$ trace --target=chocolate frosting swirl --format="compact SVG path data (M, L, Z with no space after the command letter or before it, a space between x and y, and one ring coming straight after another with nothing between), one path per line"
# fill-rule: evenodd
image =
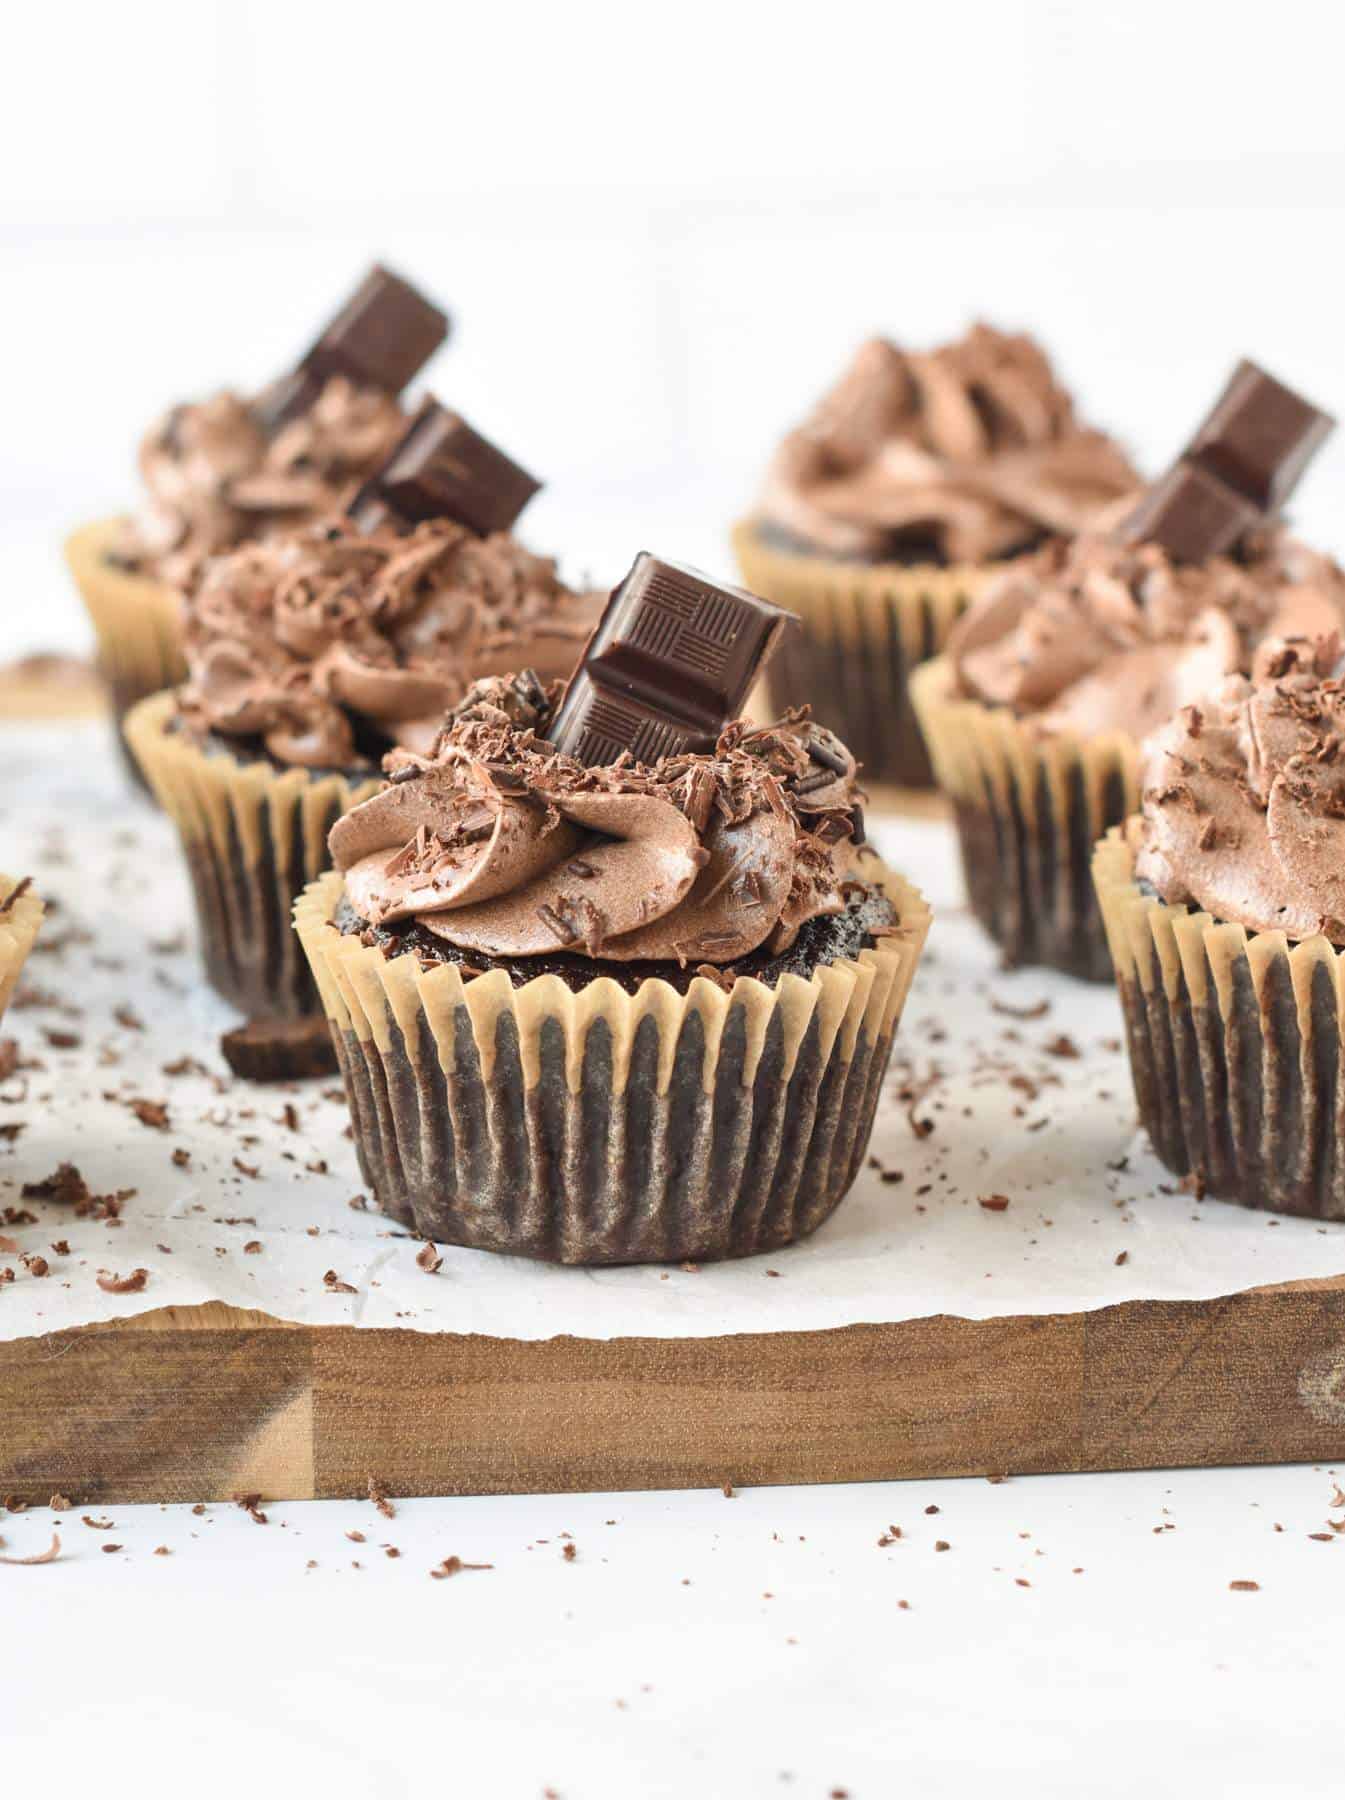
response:
M559 682L546 691L530 671L521 677L482 679L454 711L431 757L396 750L385 760L391 783L336 823L328 843L354 909L372 925L409 919L461 948L492 956L527 957L566 951L603 961L662 960L722 966L765 944L773 952L788 948L805 920L844 910L843 888L856 865L855 763L843 745L799 710L772 727L730 723L711 753L678 755L648 767L627 761L591 768L557 752L542 736L560 695Z
M407 423L399 402L382 390L357 386L342 376L326 381L313 404L269 438L262 432L247 400L227 390L203 401L174 406L150 428L140 447L139 466L149 494L143 509L128 524L118 558L172 585L190 586L207 558L247 541L334 511L393 447Z
M281 763L348 769L398 743L427 751L437 738L445 711L461 698L473 678L529 661L550 677L569 673L600 610L601 595L575 593L559 582L553 561L531 554L506 533L483 538L448 520L426 521L404 536L391 525L367 533L345 519L332 519L246 546L210 562L185 604L185 645L190 678L178 697L181 716L196 733L259 740Z
M1274 529L1250 545L1245 562L1216 557L1201 565L1176 565L1158 545L1127 546L1089 533L1069 543L1053 543L1004 570L958 622L949 640L948 653L960 693L989 704L1009 707L1045 732L1072 731L1088 736L1117 731L1141 739L1230 672L1248 669L1255 646L1267 636L1315 635L1345 624L1345 574L1329 559Z
M962 339L926 353L905 352L880 337L863 344L845 374L808 420L785 439L771 466L760 508L764 520L823 552L845 557L975 563L1019 552L1047 534L1074 534L1135 492L1141 481L1126 457L1108 437L1077 422L1071 400L1033 339L977 324Z
M1190 904L1251 931L1282 931L1295 940L1322 934L1345 947L1345 665L1339 633L1314 640L1268 643L1258 652L1252 677L1231 676L1197 704L1190 705L1146 746L1142 835L1134 872L1171 904Z

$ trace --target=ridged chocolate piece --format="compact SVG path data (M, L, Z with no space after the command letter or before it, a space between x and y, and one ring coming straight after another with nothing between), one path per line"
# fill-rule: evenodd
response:
M434 518L450 518L482 536L509 530L542 484L464 421L462 417L428 396L382 467L369 476L347 508L350 517L366 531L393 518L407 524Z
M1218 400L1177 462L1152 486L1117 531L1122 542L1155 542L1177 561L1196 562L1231 551L1252 527L1276 515L1292 493L1311 459L1334 428L1334 420L1253 363L1244 359L1238 364Z
M1253 363L1244 359L1238 364L1228 384L1194 439L1187 456L1268 514L1279 510L1293 491L1311 459L1335 427L1333 419Z
M1176 562L1197 563L1211 556L1228 553L1264 516L1261 510L1209 470L1196 463L1180 460L1148 489L1122 529L1128 542L1157 542Z
M232 1073L241 1078L260 1083L308 1078L336 1073L338 1066L331 1030L325 1015L320 1012L297 1020L255 1020L224 1033L220 1041L221 1052Z
M557 749L590 767L614 762L624 751L645 764L664 756L711 750L725 724L735 718L793 615L741 589L719 585L693 570L641 551L626 578L613 593L548 734Z
M398 394L425 364L448 335L449 317L400 277L380 265L375 265L294 370L273 383L256 401L252 412L269 436L312 403L328 378L341 375L358 384Z

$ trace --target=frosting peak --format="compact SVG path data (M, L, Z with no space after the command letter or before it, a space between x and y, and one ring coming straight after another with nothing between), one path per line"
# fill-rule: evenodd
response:
M953 629L947 650L963 694L1031 716L1040 729L1094 735L1115 730L1141 739L1226 674L1249 667L1254 647L1267 636L1313 636L1345 624L1345 576L1334 562L1274 530L1250 546L1246 562L1219 557L1197 565L1176 564L1157 544L1125 545L1093 534L1046 546L1001 573Z
M337 518L245 546L210 562L186 603L185 642L190 678L180 697L182 713L199 731L259 739L280 761L318 767L350 767L398 742L425 749L435 741L445 710L461 698L473 676L526 655L549 676L568 673L595 618L599 597L573 593L558 580L553 562L530 553L505 533L482 539L448 520L425 521L404 537L391 526L366 533Z
M138 463L149 494L142 512L129 523L121 555L130 563L150 567L157 577L173 585L190 585L207 558L274 529L333 511L395 444L407 422L397 401L383 390L359 386L337 375L323 385L312 405L268 439L258 423L250 401L232 392L173 407L152 426L141 444Z
M772 465L762 502L764 520L825 552L868 559L925 557L948 562L981 561L1022 550L1045 533L1077 533L1138 487L1139 477L1111 439L1080 424L1045 355L1030 337L977 324L962 339L926 353L905 352L880 337L862 345L845 374L804 424L786 438Z
M1135 872L1171 904L1191 904L1252 931L1281 931L1298 940L1321 933L1345 946L1345 661L1339 634L1314 640L1278 641L1261 647L1252 679L1236 674L1173 720L1146 747L1142 834Z
M386 759L390 785L337 822L328 842L354 908L373 925L409 918L460 948L494 956L528 957L564 950L608 961L661 960L722 965L764 944L773 952L789 947L806 919L840 911L856 848L855 764L841 743L800 711L767 728L734 721L710 753L674 755L648 767L623 759L592 768L560 753L542 737L561 693L528 674L479 681L451 716L430 757L398 750Z

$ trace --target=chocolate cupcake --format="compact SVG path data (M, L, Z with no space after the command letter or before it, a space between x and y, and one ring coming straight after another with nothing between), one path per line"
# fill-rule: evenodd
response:
M1253 1207L1324 1218L1345 1218L1345 1070L1341 1023L1345 984L1345 660L1338 633L1323 640L1266 645L1250 678L1230 677L1180 714L1145 747L1142 809L1097 846L1093 872L1121 996L1140 1118L1164 1164L1214 1194Z
M1266 637L1322 634L1345 624L1345 572L1268 521L1293 484L1241 467L1243 424L1261 432L1270 457L1279 420L1290 419L1280 472L1297 477L1322 435L1322 416L1253 365L1241 365L1188 452L1112 533L1048 546L1003 572L953 630L946 654L919 671L911 688L940 785L952 800L971 906L1011 964L1042 964L1093 980L1110 980L1111 960L1090 877L1093 844L1138 807L1140 742L1225 674L1249 669L1255 649ZM1245 494L1209 471L1217 466L1248 490ZM1203 461L1211 429L1223 434ZM1244 410L1228 423L1230 399Z
M840 741L797 711L769 728L732 720L694 748L674 747L648 761L598 747L597 728L625 729L613 710L633 695L641 730L650 730L657 700L631 645L668 646L675 604L737 600L671 564L657 564L662 602L612 653L604 680L623 662L625 690L606 689L575 730L576 682L564 706L531 675L480 682L453 713L432 757L393 753L388 788L341 819L330 834L335 871L308 888L295 916L337 1042L364 1176L391 1217L431 1239L576 1264L722 1258L780 1246L815 1230L842 1199L862 1162L896 1026L930 919L920 895L863 847L853 760ZM605 655L600 647L578 677L580 688ZM687 738L675 715L661 726Z
M155 795L179 827L193 883L211 985L252 1017L298 1018L317 1010L313 983L289 925L294 899L327 864L326 835L342 812L377 790L379 759L395 743L429 749L444 715L476 675L530 658L555 676L573 666L598 610L598 599L566 589L549 560L533 555L503 531L484 538L447 519L363 530L347 519L330 519L241 548L209 563L185 605L186 684L138 703L126 718L126 736Z
M880 338L863 345L841 381L777 452L756 512L735 527L734 545L746 584L799 614L804 630L784 646L769 675L770 700L777 709L824 693L847 694L846 736L870 778L916 788L931 784L930 765L907 691L913 669L941 650L957 617L1001 564L1056 535L1071 535L1095 523L1139 486L1139 477L1111 439L1080 424L1046 357L1030 338L976 325L964 338L927 353L909 353Z
M33 892L29 877L18 880L0 874L0 1017L2 1017L16 987L20 972L36 938L44 910L43 904Z
M135 516L94 522L75 531L66 544L66 556L94 623L100 660L118 725L134 701L179 683L185 675L179 593L194 586L208 558L335 511L397 442L408 422L396 396L445 338L448 318L399 278L376 267L293 373L253 397L224 391L204 401L175 405L151 427L140 447L139 464L147 499Z

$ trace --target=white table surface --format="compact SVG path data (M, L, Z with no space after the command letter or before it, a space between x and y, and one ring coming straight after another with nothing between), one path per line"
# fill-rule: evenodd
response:
M264 1529L233 1507L114 1507L108 1532L41 1508L0 1520L10 1556L45 1547L57 1522L64 1549L54 1565L0 1568L0 1757L7 1782L38 1776L48 1791L207 1797L292 1792L391 1797L414 1793L591 1800L668 1796L995 1796L1271 1795L1328 1792L1340 1758L1333 1741L1338 1687L1334 1579L1345 1581L1345 1547L1309 1536L1326 1531L1334 1480L1324 1469L1282 1468L742 1491L402 1502L389 1523L363 1503L274 1504ZM46 637L28 605L0 633L0 647L81 637L45 550L10 562L53 600ZM495 1567L434 1582L428 1570L449 1554ZM882 1549L876 1540L894 1524L903 1538ZM1232 1580L1259 1581L1259 1592L1230 1592Z
M5 1652L0 1717L6 1785L40 1776L46 1792L175 1795L455 1796L621 1800L690 1796L1033 1797L1323 1794L1338 1784L1339 1607L1331 1582L1345 1580L1345 1545L1320 1542L1334 1485L1326 1471L1301 1468L757 1490L402 1502L389 1522L366 1503L273 1504L264 1528L233 1507L112 1507L108 1532L62 1514L63 1559L49 1566L0 1569ZM48 1544L53 1516L43 1508L0 1523L12 1554ZM448 1554L495 1566L435 1582L427 1571ZM876 1541L895 1523L904 1536L884 1549ZM1230 1592L1231 1580L1258 1580L1259 1592Z

